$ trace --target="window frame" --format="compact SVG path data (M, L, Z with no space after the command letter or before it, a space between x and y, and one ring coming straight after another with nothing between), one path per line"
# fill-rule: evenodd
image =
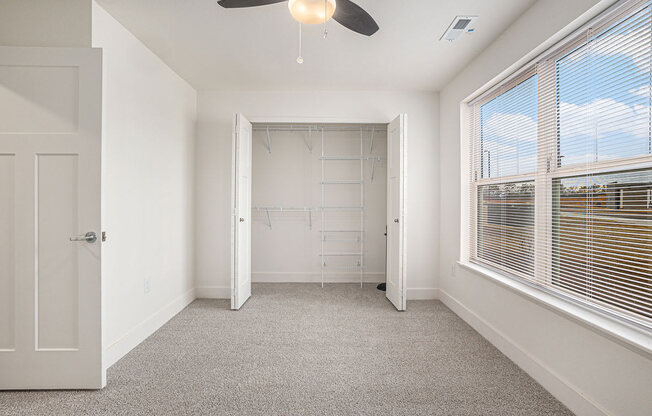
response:
M621 321L649 331L652 327L652 320L640 315L603 302L598 299L590 299L561 287L552 285L553 275L553 180L580 175L594 175L636 169L652 169L652 154L599 161L586 164L559 165L558 116L556 85L556 61L588 43L596 33L600 33L648 7L647 1L631 0L615 6L603 13L572 35L558 42L536 60L511 74L507 78L467 104L468 108L469 129L466 135L469 142L469 203L466 215L468 222L468 246L460 251L467 255L461 257L460 265L468 264L521 281L529 285L592 310L602 313ZM481 142L480 107L535 75L538 75L537 106L537 160L535 172L494 178L481 178L481 159L477 157L475 145ZM478 193L481 186L517 182L534 181L535 193L534 238L534 279L486 259L480 259L477 254L478 236ZM549 93L541 94L542 90Z
M485 265L493 269L531 282L531 278L525 274L498 264L486 259L480 259L477 254L478 232L477 212L478 202L478 193L481 186L530 181L534 183L535 193L534 232L534 276L538 275L541 259L536 254L541 249L538 245L538 235L540 231L537 225L537 219L542 207L540 196L540 182L541 154L546 153L545 149L541 149L541 141L537 138L537 156L536 171L522 174L508 175L492 178L482 178L480 173L482 168L477 159L475 145L481 142L480 114L482 106L529 79L538 75L537 102L539 98L538 92L541 88L541 76L536 65L532 65L516 74L507 82L500 84L489 92L474 102L470 109L473 115L472 125L470 131L470 163L473 180L470 189L470 200L471 216L470 239L471 245L469 253L469 261L476 264ZM537 113L537 131L541 132L541 116ZM538 107L542 104L539 102Z

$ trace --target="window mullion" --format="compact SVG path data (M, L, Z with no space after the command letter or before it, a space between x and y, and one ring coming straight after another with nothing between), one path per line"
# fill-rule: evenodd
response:
M551 284L552 277L552 181L550 173L553 163L556 159L556 138L557 124L555 82L555 63L551 59L537 64L537 71L539 78L538 102L537 167L535 179L535 238L534 242L535 248L535 270L534 277L537 282L546 285Z

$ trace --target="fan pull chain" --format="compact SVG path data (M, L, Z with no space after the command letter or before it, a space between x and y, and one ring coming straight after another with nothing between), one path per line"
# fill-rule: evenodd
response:
M298 64L302 64L304 61L302 55L302 25L303 24L299 23L299 54L296 61L297 61Z
M327 19L328 13L328 9L327 4L328 0L324 0L324 29L323 38L326 39L328 35L327 26L327 25L328 17Z

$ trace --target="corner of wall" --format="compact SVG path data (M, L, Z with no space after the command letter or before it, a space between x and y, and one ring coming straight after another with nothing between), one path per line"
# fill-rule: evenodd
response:
M107 368L154 332L195 299L195 185L194 172L197 131L197 91L176 73L97 3L92 1L92 44L103 51L103 172L102 189L103 231L107 231L109 238L103 245L103 335L105 346L103 363ZM133 235L153 236L144 243ZM129 305L128 314L124 310L124 305Z
M104 348L103 357L103 367L105 371L160 328L185 308L196 299L194 287L168 303L135 326L120 338Z
M440 290L440 300L451 310L496 347L506 356L532 377L547 390L576 414L581 415L595 415L606 416L610 414L577 387L573 385L554 370L547 366L545 362L537 358L509 337L444 290Z

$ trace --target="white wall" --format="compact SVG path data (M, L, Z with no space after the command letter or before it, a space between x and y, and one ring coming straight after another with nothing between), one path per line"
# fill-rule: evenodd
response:
M321 204L321 133L313 130L312 137L313 153L309 151L310 136L308 131L270 131L272 153L268 152L267 131L253 131L253 158L252 203L256 206L319 208ZM254 211L252 217L252 282L321 282L320 256L321 252L321 211L313 210L311 230L309 212L270 212L272 228L270 229L265 211ZM387 180L386 161L375 163L373 184L371 180L372 161L364 161L364 248L365 282L385 282L385 239ZM360 126L355 125L348 131L324 131L324 154L328 156L355 156L361 153ZM360 184L355 184L325 185L325 206L360 206ZM360 160L329 160L324 162L326 181L360 180ZM360 253L361 246L359 241L333 241L337 239L358 239L361 235L355 232L345 233L326 233L324 247L325 253ZM324 211L326 229L359 230L361 215L359 211ZM360 282L360 272L350 270L330 270L325 277L325 282ZM386 157L387 141L386 126L379 126L374 134L373 156ZM340 267L356 265L360 256L326 257L326 265ZM368 157L371 141L371 130L362 134L363 154Z
M0 45L7 46L79 47L91 47L91 0L58 0L54 1L34 0L1 0L0 5Z
M400 113L408 113L408 159L408 197L407 218L409 254L408 261L408 296L412 298L436 296L439 245L438 234L439 189L438 142L439 120L438 96L434 93L386 92L215 92L207 91L198 93L198 138L196 150L196 275L199 296L228 297L230 292L230 221L231 127L234 112L241 112L254 121L312 121L389 122Z
M93 46L103 48L103 223L109 239L103 244L103 277L105 366L109 366L155 330L194 298L193 212L194 188L194 151L196 116L196 91L185 82L98 5L93 5ZM145 280L149 280L150 292L145 294Z
M441 228L440 285L442 300L579 415L601 414L620 415L649 415L652 410L652 360L649 354L626 345L562 313L546 307L469 270L458 267L454 276L451 267L459 258L460 236L460 142L460 102L572 22L575 28L614 1L578 0L540 0L519 19L441 91L440 170L441 188L446 194L441 200L440 219ZM598 5L578 21L573 21L598 3Z

